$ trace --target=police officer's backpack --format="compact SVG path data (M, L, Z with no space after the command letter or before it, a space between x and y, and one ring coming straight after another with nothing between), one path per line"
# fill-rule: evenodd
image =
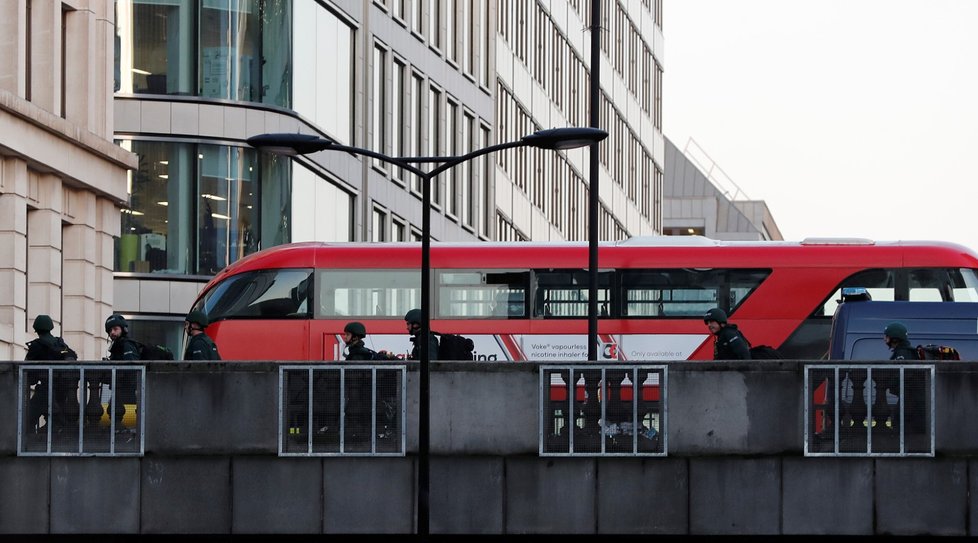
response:
M471 339L455 334L446 334L434 333L440 337L438 352L438 359L450 361L457 360L473 360L474 343Z
M957 350L954 347L931 344L919 345L916 348L918 354L918 358L922 360L960 360L960 356Z
M28 351L26 360L78 360L76 352L67 345L61 337L54 336L54 345L49 346L46 343L36 339L27 343Z
M771 359L782 359L784 358L780 352L772 346L766 345L758 345L750 347L751 358L756 360Z
M145 345L138 342L134 342L138 346L140 354L140 360L151 360L155 361L160 360L174 360L174 356L171 350L165 346L156 344L151 344Z

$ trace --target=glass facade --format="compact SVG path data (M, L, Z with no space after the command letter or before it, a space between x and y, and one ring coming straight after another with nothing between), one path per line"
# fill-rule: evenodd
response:
M323 5L316 2L294 2L295 17L294 40L294 64L301 68L295 72L295 84L292 109L321 128L334 140L346 144L354 144L353 119L357 109L354 94L354 74L355 31L351 23Z
M292 66L291 35L292 5L289 0L116 0L116 92L135 94L186 95L270 104L285 107L291 107Z
M203 144L135 140L121 142L122 146L140 156L140 167L130 175L130 206L122 211L122 231L116 249L116 271L189 275L211 275L231 263L263 247L290 242L291 188L288 159L259 153L250 148Z
M138 316L126 315L129 325L129 336L146 345L159 345L167 347L173 354L176 360L182 359L185 345L185 336L183 326L184 321L183 317L163 318L156 317L152 318L145 318Z

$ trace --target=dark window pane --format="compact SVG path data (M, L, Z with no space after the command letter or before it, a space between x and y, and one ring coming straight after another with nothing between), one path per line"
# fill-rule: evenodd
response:
M190 228L191 192L194 176L193 146L189 144L133 141L123 143L139 156L139 167L132 174L129 208L122 211L122 228L118 248L117 270L125 272L185 274L192 273L189 266L192 244L192 232Z
M307 269L277 269L245 273L232 276L213 287L195 307L205 313L211 321L227 318L310 318L308 300L311 292L312 272Z
M534 309L534 315L548 318L571 317L588 317L589 270L550 270L536 272L536 295ZM611 315L610 296L611 272L598 272L598 315L604 317Z

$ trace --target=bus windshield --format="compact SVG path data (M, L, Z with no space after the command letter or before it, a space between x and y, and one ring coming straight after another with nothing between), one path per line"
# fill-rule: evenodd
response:
M270 269L243 273L229 277L214 287L193 308L203 311L212 322L228 318L311 318L309 301L312 283L312 269Z

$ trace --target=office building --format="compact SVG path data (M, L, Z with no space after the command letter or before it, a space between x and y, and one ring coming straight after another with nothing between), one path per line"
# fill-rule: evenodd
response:
M121 146L139 156L115 251L115 308L131 319L134 333L178 347L183 317L199 290L216 271L261 248L292 241L418 241L421 227L421 185L413 175L379 161L331 151L290 159L257 152L244 143L249 136L267 132L304 132L395 156L456 155L551 127L589 125L589 2L580 0L115 0L115 137ZM600 116L610 136L600 147L600 236L604 241L660 232L665 141L662 135L662 1L603 1ZM432 237L436 240L583 240L587 238L588 152L555 153L519 148L472 161L444 174L432 188Z
M5 0L0 3L0 248L0 359L16 360L24 358L26 342L36 338L31 325L38 314L50 314L55 324L53 334L63 336L83 360L99 359L105 351L105 335L101 325L115 306L113 276L114 244L120 233L120 211L128 207L127 170L137 166L137 157L113 144L112 3L83 0Z

